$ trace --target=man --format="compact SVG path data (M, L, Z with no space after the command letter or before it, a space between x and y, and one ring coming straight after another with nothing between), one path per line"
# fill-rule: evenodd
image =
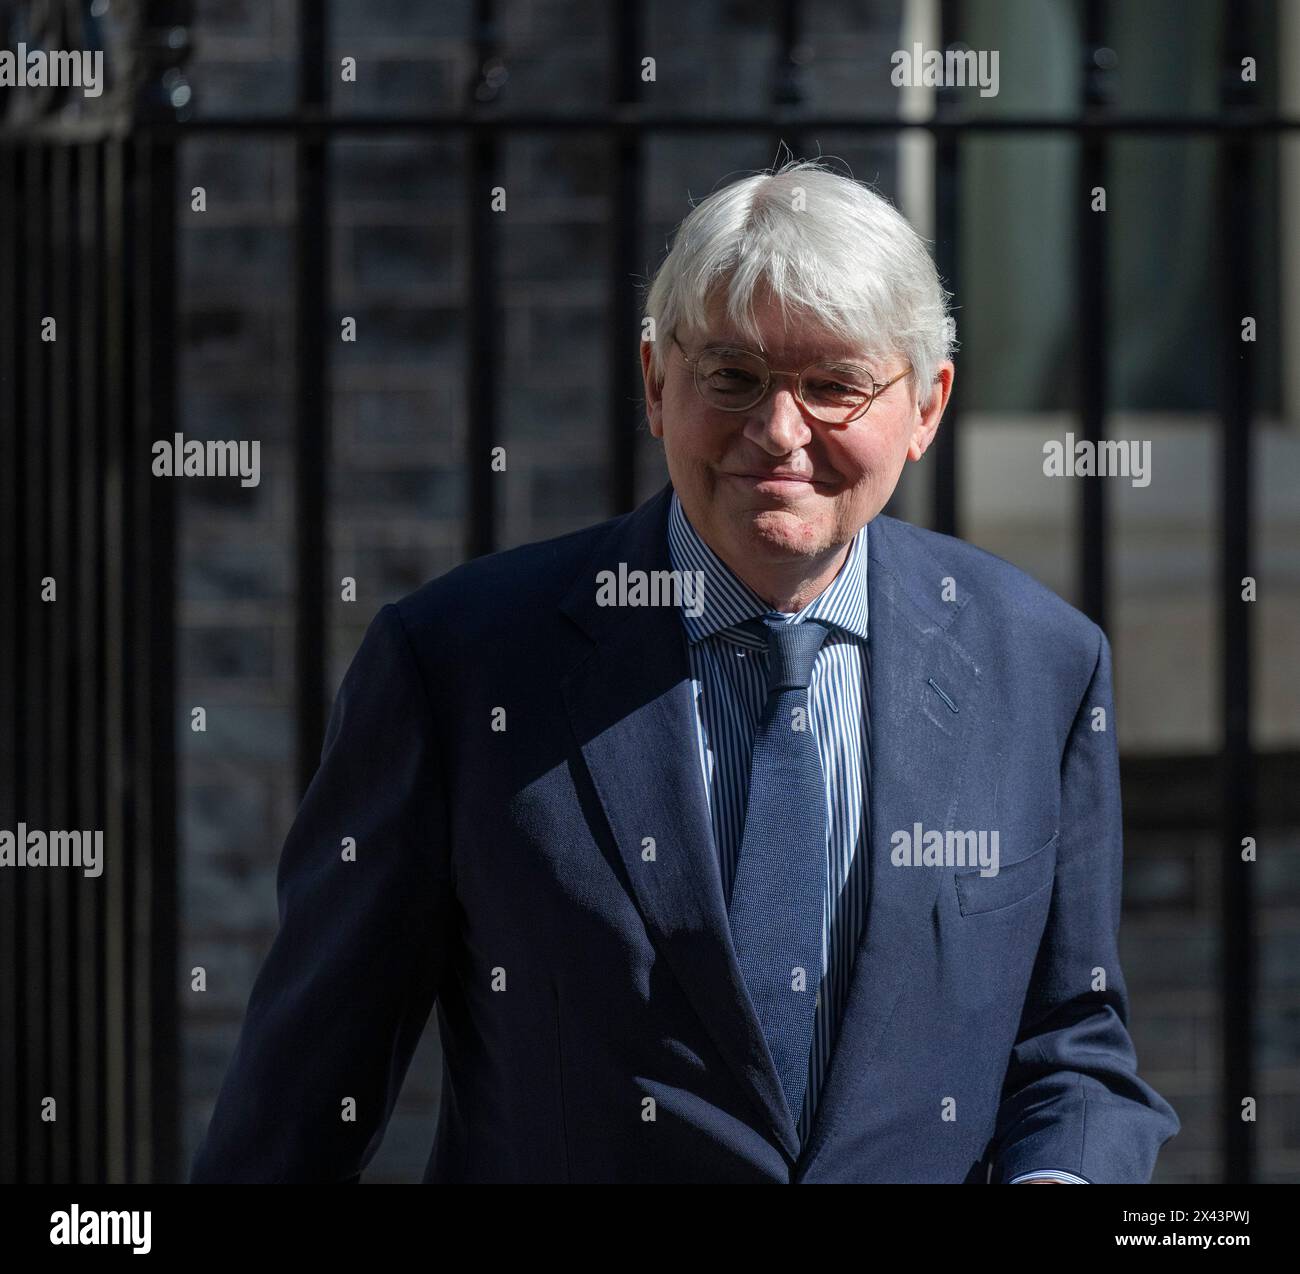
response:
M954 380L944 294L923 243L885 199L815 163L794 163L720 189L686 218L646 300L653 338L641 346L650 429L664 444L671 483L629 516L465 564L377 615L340 689L319 769L284 848L278 880L281 928L254 988L240 1040L192 1175L195 1181L356 1181L375 1150L434 1000L444 1051L442 1109L425 1181L766 1182L1144 1182L1178 1118L1137 1073L1116 942L1120 900L1121 817L1107 638L1094 624L1005 561L880 514L907 461L919 461L935 435Z

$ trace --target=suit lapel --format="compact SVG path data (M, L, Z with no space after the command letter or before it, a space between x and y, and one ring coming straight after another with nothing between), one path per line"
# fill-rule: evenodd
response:
M797 1133L737 962L729 928L703 778L700 771L686 637L676 607L601 607L596 601L598 571L670 570L666 536L671 485L612 528L561 607L595 643L587 658L563 678L562 691L578 744L648 931L727 1062L792 1160L798 1153ZM653 838L654 859L645 859L646 838Z
M942 873L934 867L895 867L890 860L892 834L920 822L925 829L953 829L962 769L979 707L980 676L970 658L945 632L970 597L959 590L955 602L940 599L945 569L890 519L879 517L868 525L868 624L870 651L871 787L870 796L869 892L866 919L858 944L843 1021L800 1168L805 1175L839 1122L860 1110L859 1093L880 1047L909 972L929 959L932 941L930 918ZM930 684L932 679L958 708L955 713Z

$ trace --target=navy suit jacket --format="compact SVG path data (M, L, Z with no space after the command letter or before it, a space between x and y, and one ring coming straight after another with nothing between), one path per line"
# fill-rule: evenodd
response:
M355 1182L378 1147L415 1047L435 1002L444 1053L441 1109L425 1182L1002 1182L1033 1168L1065 1169L1093 1182L1146 1182L1178 1118L1137 1072L1116 945L1121 893L1121 809L1108 643L1099 627L1013 566L968 544L880 515L867 525L872 737L868 908L842 1027L809 1140L802 1148L732 948L696 743L685 632L674 608L598 606L598 570L667 570L668 486L632 513L583 531L469 561L377 614L344 680L331 716L321 763L284 846L277 879L280 928L254 986L232 1063L192 1170L192 1181ZM999 830L1001 871L892 865L891 835L922 828Z

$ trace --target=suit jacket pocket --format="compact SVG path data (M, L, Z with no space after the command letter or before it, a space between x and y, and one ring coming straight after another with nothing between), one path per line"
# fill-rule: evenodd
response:
M1051 884L1054 875L1056 842L1059 836L1059 830L1043 846L1027 857L1001 866L996 876L981 876L978 868L958 872L954 878L961 914L965 916L1004 909L1013 905Z

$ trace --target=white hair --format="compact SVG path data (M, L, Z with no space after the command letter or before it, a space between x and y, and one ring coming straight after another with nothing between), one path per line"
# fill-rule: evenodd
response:
M645 303L645 316L654 319L651 364L655 379L662 384L666 346L676 331L706 331L709 306L719 286L727 284L726 313L735 328L758 345L760 335L753 317L753 298L761 283L767 286L788 319L791 310L803 320L863 350L873 361L901 355L910 365L921 409L929 406L938 369L957 345L946 307L951 294L943 288L925 242L891 203L864 184L833 171L818 160L793 160L774 170L757 173L719 189L696 205L678 227L670 252L652 280Z

